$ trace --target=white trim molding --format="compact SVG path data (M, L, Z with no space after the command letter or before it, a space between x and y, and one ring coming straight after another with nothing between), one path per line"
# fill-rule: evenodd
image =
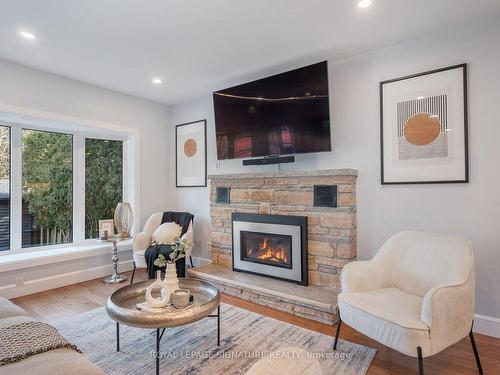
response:
M0 257L0 297L15 298L77 283L111 275L114 271L112 263L112 245L108 243L100 243L92 241L96 243L85 246L71 247L60 247L33 252L15 253ZM131 270L133 266L131 241L124 241L118 244L118 272L122 273Z
M56 263L90 257L103 254L111 254L112 247L111 243L100 243L96 240L90 240L91 244L84 246L59 246L48 249L42 249L30 252L26 251L13 253L0 256L0 273L16 270L18 271L25 268L39 267ZM128 240L117 244L117 248L119 253L126 251L131 251L132 247L132 241Z
M0 296L8 299L15 298L45 291L78 283L107 276L113 274L113 266L110 261L110 264L83 269L76 270L61 274L58 274L28 281L21 287L16 286L16 284L11 284L0 287ZM118 263L118 268L120 273L132 270L133 268L133 260L126 260ZM127 281L122 284L127 286Z
M491 336L498 338L500 338L500 318L498 318L477 314L475 314L475 317L473 330L475 333L479 333L484 335Z

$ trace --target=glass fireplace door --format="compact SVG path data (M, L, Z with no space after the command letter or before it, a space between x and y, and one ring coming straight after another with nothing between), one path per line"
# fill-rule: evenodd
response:
M292 236L279 234L274 234L245 231L240 231L241 247L241 260L245 261L292 269Z

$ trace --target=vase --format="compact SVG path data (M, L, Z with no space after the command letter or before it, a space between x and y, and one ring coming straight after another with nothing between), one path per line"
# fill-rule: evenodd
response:
M167 295L169 296L179 289L179 281L177 276L177 272L175 263L169 263L171 262L167 263L167 264L165 277L163 283L162 296Z
M168 290L164 292L164 284L161 278L161 271L157 271L157 277L155 281L147 288L146 293L146 301L149 306L155 308L159 308L167 306L169 303L170 297L170 293ZM152 296L152 292L156 289L162 289L160 298L156 298Z
M114 215L114 223L116 227L119 237L126 238L130 237L130 232L132 228L133 220L133 213L130 204L126 202L121 202L117 204Z

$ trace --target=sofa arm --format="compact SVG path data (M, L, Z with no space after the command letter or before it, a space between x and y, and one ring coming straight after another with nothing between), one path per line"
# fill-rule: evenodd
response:
M383 288L386 284L387 281L386 276L382 268L377 262L371 261L354 261L345 265L341 271L340 280L342 292L360 292Z
M141 251L146 249L150 246L151 242L151 237L148 233L144 232L140 232L134 236L133 243L132 245L133 251Z

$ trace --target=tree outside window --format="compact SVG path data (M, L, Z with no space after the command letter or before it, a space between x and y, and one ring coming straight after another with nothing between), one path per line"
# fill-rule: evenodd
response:
M22 247L58 244L72 242L73 182L72 136L67 134L22 129Z
M122 201L123 193L123 141L118 141L95 139L85 139L85 238L98 238L98 220L113 219L115 209L117 204Z

